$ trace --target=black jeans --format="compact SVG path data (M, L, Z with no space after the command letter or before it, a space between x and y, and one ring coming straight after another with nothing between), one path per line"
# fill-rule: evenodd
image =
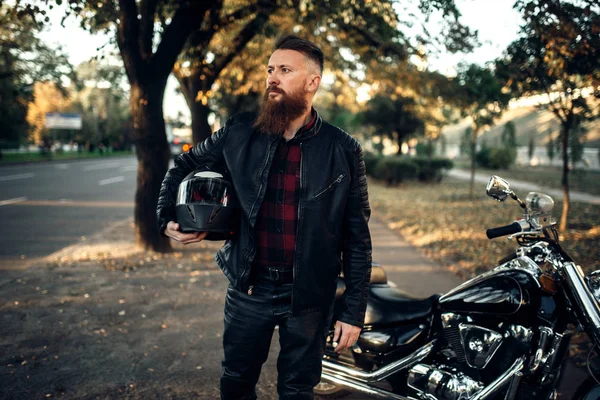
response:
M324 353L326 337L332 313L332 306L319 311L311 312L295 317L291 317L291 284L279 285L264 276L254 280L254 287L251 295L236 290L230 286L227 291L225 304L223 344L224 356L220 386L222 400L253 400L257 398L255 388L263 364L267 359L275 326L279 324L279 340L281 349L277 361L278 378L277 387L280 400L305 400L314 398L313 387L320 382L322 357Z

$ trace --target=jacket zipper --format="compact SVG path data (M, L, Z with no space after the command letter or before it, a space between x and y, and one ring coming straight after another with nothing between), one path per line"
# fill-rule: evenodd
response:
M300 232L302 200L302 192L303 184L302 180L303 174L303 163L302 146L302 142L299 143L300 149L300 192L298 198L299 198L298 207L298 224L296 234L296 238L294 256L294 262L292 268L292 283L291 304L292 316L294 313L294 295L295 281L296 269L297 249L297 244L299 241Z
M345 175L344 173L341 173L329 186L319 192L320 193L315 194L313 198L316 199L328 191L335 185L339 184L344 179Z
M273 142L269 141L267 152L267 157L265 162L259 175L260 177L260 182L261 182L259 186L258 195L250 210L249 217L251 217L254 209L262 191L263 183L263 175L271 157L271 147ZM248 271L249 267L246 267L242 273L240 285L244 280L245 275ZM253 284L248 287L248 295L252 295ZM250 225L248 228L249 237L253 237L253 236L250 230ZM250 253L248 253L248 257L245 259L249 259Z

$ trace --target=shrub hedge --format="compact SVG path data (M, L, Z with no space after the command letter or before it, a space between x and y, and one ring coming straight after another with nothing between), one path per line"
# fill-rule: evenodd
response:
M376 179L380 179L391 185L407 180L417 180L427 182L438 182L442 180L444 170L453 168L452 160L441 158L414 157L404 156L390 156L384 157L371 154L365 154L366 173Z
M483 147L476 155L476 161L479 166L490 169L508 169L514 162L516 158L516 152L514 149L506 148L491 148Z

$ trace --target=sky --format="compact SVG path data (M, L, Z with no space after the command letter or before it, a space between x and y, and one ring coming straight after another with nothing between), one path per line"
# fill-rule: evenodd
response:
M480 41L482 45L469 54L443 54L435 58L429 58L429 68L451 75L459 62L483 64L500 56L509 43L516 39L520 24L522 20L518 12L513 9L514 0L455 0L462 15L462 22L473 29L478 31ZM63 50L68 56L71 63L75 65L87 60L97 54L97 49L106 44L109 38L105 35L92 35L79 27L78 22L75 18L70 18L65 21L63 28L60 23L65 8L57 7L49 13L50 21L50 27L40 35L41 39L47 43L56 46L61 46ZM182 95L175 92L178 84L175 78L171 76L168 82L165 97L164 106L165 116L175 118L179 111L189 117L189 110Z

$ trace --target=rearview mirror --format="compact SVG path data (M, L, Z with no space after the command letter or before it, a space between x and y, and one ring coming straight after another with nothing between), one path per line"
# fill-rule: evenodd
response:
M491 197L501 202L505 200L511 192L509 183L505 180L497 176L493 175L490 179L487 185L486 190L486 194Z

